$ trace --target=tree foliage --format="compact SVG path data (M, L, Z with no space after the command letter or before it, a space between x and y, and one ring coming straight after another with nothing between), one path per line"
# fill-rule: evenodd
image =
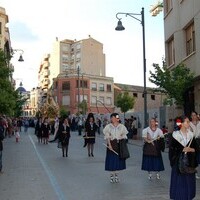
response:
M62 119L68 116L69 115L69 111L68 111L63 107L61 107L59 113L59 114Z
M10 74L13 72L8 66L9 61L6 57L4 52L1 49L0 51L0 95L0 113L3 114L10 115L14 115L17 101L18 98L17 93L14 89L14 88L10 80L9 79Z
M182 106L184 102L184 94L193 84L194 78L194 74L185 65L181 63L171 70L165 66L161 68L158 64L153 64L154 70L155 68L155 72L154 74L151 70L150 72L150 76L149 80L157 86L160 87L157 90L167 94L169 98L170 99L174 99L176 104Z
M129 110L133 108L134 106L135 100L133 96L130 96L128 92L126 90L124 93L120 93L117 95L116 106L119 107L124 114Z
M87 107L87 101L85 100L81 100L83 101L79 104L79 108L81 108L82 112L82 114L86 114L88 108Z

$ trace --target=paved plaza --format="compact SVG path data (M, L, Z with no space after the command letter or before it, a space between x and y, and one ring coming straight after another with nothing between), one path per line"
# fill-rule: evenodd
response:
M129 148L131 156L127 161L127 169L120 173L120 183L109 183L109 173L104 170L104 163L106 151L102 134L97 136L94 154L95 158L87 156L87 149L83 147L83 138L76 132L72 132L69 147L69 157L62 158L61 149L58 149L56 143L50 143L46 145L38 143L34 133L34 129L30 128L27 134L21 133L20 143L16 143L14 137L4 139L3 164L3 169L4 173L0 175L0 200L145 200L169 200L169 194L170 172L167 149L163 156L165 167L165 171L161 173L161 180L153 179L150 182L147 177L147 172L141 171L142 149L142 140L129 140ZM196 200L200 200L200 180L197 180L197 191Z

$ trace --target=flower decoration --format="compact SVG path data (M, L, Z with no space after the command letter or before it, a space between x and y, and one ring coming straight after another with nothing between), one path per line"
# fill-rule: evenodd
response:
M176 121L176 125L180 128L181 128L181 124L182 124L180 119L177 119Z

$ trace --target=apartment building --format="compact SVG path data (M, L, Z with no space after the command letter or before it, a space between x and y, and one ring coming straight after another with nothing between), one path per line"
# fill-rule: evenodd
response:
M100 76L105 76L105 55L103 52L103 44L94 39L90 36L86 39L83 39L79 41L66 39L61 41L59 41L57 37L56 40L53 45L53 49L50 55L49 61L50 63L50 68L49 81L50 81L49 88L52 84L53 78L55 78L60 74L70 74L78 71L82 74L88 74Z
M165 44L166 60L167 66L171 69L180 63L184 63L191 71L195 73L195 79L194 86L188 90L185 96L185 113L188 114L193 110L195 110L200 114L200 69L199 65L200 61L200 19L199 21L200 15L200 1L198 0L164 0L163 4L164 6L164 18L165 40Z
M48 67L49 71L48 78L48 88L51 89L55 102L58 102L59 107L63 107L67 109L71 114L75 114L78 112L82 112L82 110L78 105L82 103L84 99L87 103L87 108L86 112L90 112L103 113L112 112L114 107L113 86L113 78L109 77L106 77L105 68L105 55L103 52L103 44L89 36L87 39L78 40L71 40L67 39L59 41L57 37L53 45L53 49L49 57L49 63Z
M5 26L8 24L9 20L8 15L7 16L5 8L1 7L0 8L0 48L10 55L11 50L10 37L9 28Z
M134 108L129 112L143 112L144 110L144 97L143 92L144 94L144 88L141 86L130 85L118 83L114 83L115 87L115 99L119 93L122 92L128 91L129 95L134 97L135 101ZM155 92L154 93L153 88L147 87L147 110L158 109L162 106L163 106L163 101L166 97L166 95L159 92Z
M61 74L53 80L54 84L53 85L53 96L55 100L59 106L64 108L72 114L75 114L79 112L85 113L84 112L102 113L101 114L112 112L114 111L114 100L113 93L114 95L113 82L113 78L109 77L105 77L92 75L88 74L82 74L80 77L76 74L70 74L67 76ZM78 107L83 101L84 99L87 103L86 110Z

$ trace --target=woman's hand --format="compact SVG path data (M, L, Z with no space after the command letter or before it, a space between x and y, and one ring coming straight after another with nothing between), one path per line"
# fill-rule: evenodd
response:
M195 152L195 149L193 148L188 147L184 147L183 150L183 152Z

